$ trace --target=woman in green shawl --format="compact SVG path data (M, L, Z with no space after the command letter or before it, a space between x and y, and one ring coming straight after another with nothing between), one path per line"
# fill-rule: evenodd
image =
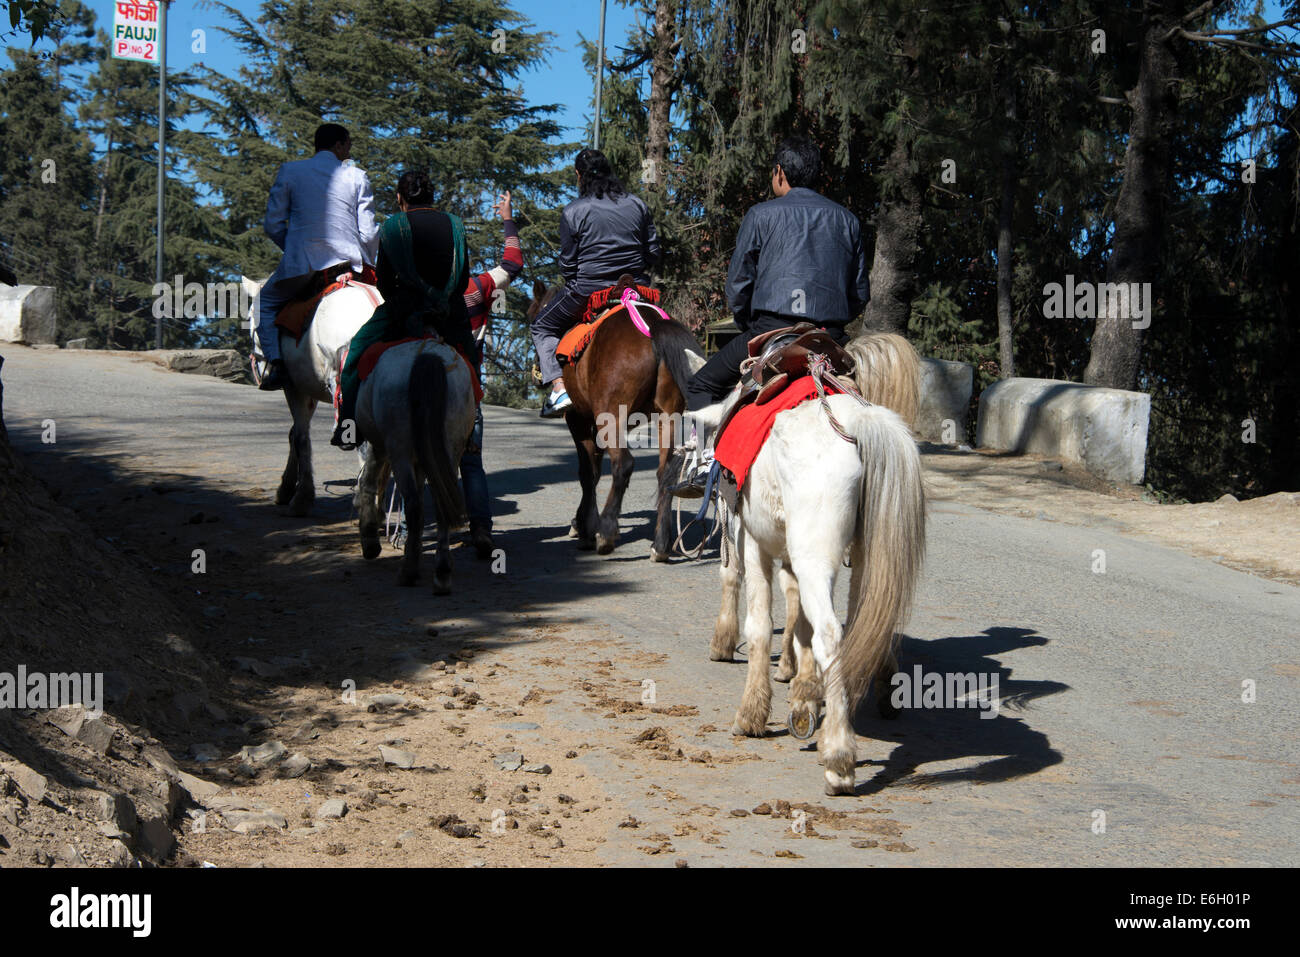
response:
M398 181L398 204L401 211L387 218L379 230L380 249L376 266L379 290L385 300L351 340L341 378L341 398L338 424L330 443L349 450L363 437L355 435L355 407L360 387L359 366L365 350L374 343L421 336L429 326L450 345L462 352L472 364L478 365L477 345L473 336L463 295L468 279L468 255L463 224L458 217L432 209L433 187L426 173L408 170Z

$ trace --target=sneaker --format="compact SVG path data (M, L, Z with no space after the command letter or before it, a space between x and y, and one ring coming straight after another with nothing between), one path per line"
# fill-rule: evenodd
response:
M278 359L270 361L267 373L258 386L261 391L273 391L282 389L288 382L288 377L283 360Z
M549 395L541 410L541 418L562 418L567 409L573 405L566 390L557 393L553 392Z

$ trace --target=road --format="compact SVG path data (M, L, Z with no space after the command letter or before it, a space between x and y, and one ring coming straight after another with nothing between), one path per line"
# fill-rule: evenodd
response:
M716 550L697 561L658 565L647 559L654 489L652 452L641 452L626 502L622 543L610 558L578 552L565 533L577 499L576 462L566 428L530 413L487 407L485 453L506 567L498 576L458 552L452 597L395 588L396 555L363 565L348 522L354 458L329 448L327 416L314 422L318 495L316 521L288 519L269 503L285 455L288 418L280 398L204 377L174 374L132 357L5 347L4 412L12 441L36 472L69 487L74 465L96 464L111 481L147 481L162 472L183 485L181 504L226 514L227 533L284 547L323 524L347 547L306 557L301 568L347 567L359 594L375 595L371 638L411 633L413 622L434 622L479 648L476 666L499 660L518 689L537 687L546 695L508 737L521 750L543 753L557 741L579 740L582 784L599 786L611 807L578 863L726 865L1295 865L1300 862L1300 590L1110 531L997 515L960 502L931 502L924 576L901 649L903 669L997 675L1001 705L995 718L970 709L914 709L887 723L868 704L859 715L858 797L826 798L815 750L783 734L786 686L777 685L768 738L735 740L728 732L746 667L706 660L718 595ZM816 840L777 816L731 814L780 800L850 815L821 817ZM593 707L582 683L599 678L632 703L651 680L660 712ZM661 725L685 753L647 755L637 732ZM94 522L103 487L69 488L64 499ZM331 614L314 621L319 638L357 623ZM662 854L645 843L656 822L675 831L659 836ZM41 444L42 421L53 419L58 441ZM379 671L390 650L375 644L372 663ZM1253 682L1255 700L1243 702L1243 682Z

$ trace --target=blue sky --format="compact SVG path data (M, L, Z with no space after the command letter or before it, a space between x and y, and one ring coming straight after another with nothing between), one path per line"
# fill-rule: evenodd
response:
M599 29L599 0L514 0L509 5L530 22L533 29L554 33L549 59L541 69L523 78L527 98L534 104L555 103L563 106L559 121L572 130L566 138L579 140L590 116L595 77L583 67L579 34L594 41ZM168 16L168 69L183 70L203 64L222 73L233 75L241 65L238 53L219 31L219 27L233 25L223 11L197 0L177 0L170 4ZM632 11L616 0L608 0L606 15L606 49L608 57L624 44L628 28L635 21ZM112 34L114 0L82 0L96 13L99 28ZM255 21L260 4L254 0L235 0L230 5ZM206 32L207 54L191 53L191 37L197 28Z

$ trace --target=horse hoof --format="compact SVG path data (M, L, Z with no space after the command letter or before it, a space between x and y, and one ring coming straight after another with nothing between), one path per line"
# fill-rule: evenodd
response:
M780 668L777 671L773 676L775 681L782 683L788 683L794 678L794 673L792 670L788 672Z
M853 775L843 776L831 771L825 771L825 793L829 796L855 795L855 784Z
M293 488L278 490L273 500L277 506L286 506L293 497Z
M601 535L597 535L596 542L596 550L599 555L608 555L613 551L617 543L617 537L608 537Z
M296 499L290 504L289 511L290 517L307 517L310 513L315 500L307 499L300 500Z
M587 551L591 551L595 550L596 544L594 539L579 539L577 543L578 550Z
M817 719L816 712L808 709L797 709L790 712L787 721L788 730L793 737L800 740L809 740L815 735L817 728ZM831 772L827 772L828 780Z
M376 558L380 555L382 546L378 540L368 541L362 543L362 554L364 559L368 560L372 560Z
M654 562L661 563L668 563L670 560L670 554L668 553L659 551L652 547L651 550L651 557Z
M717 662L734 663L734 653L730 652L723 652L710 650L709 660Z
M575 539L579 537L579 533L576 522L572 522L568 530L567 537L571 539Z

